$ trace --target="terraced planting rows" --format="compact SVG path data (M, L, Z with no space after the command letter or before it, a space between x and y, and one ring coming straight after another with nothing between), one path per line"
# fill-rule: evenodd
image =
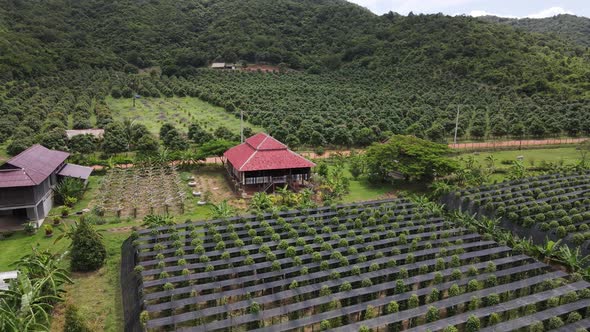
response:
M137 253L136 271L141 275L140 289L143 321L149 331L169 330L204 331L238 330L276 331L333 329L337 331L384 330L437 331L453 326L468 330L535 326L545 328L589 327L590 284L578 279L463 228L406 200L399 199L252 216L245 216L199 223L190 223L141 231L134 243Z
M504 221L504 226L515 230L522 235L531 235L535 240L542 241L547 237L554 240L560 239L573 246L580 246L583 252L588 253L590 241L590 171L545 175L459 191L448 197L445 203L451 207L469 211L482 213L489 216L502 217Z

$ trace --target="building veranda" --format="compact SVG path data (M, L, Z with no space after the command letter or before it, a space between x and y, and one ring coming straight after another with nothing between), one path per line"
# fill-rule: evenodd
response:
M289 149L286 145L265 133L259 133L245 140L245 142L230 149L224 153L225 164L229 175L235 186L247 193L272 191L276 188L286 186L295 191L306 185L306 181L310 180L311 174L311 169L315 164Z

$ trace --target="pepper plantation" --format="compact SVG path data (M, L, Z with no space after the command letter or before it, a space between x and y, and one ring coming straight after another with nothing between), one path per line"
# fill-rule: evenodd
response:
M471 331L514 330L524 328L540 331L558 328L569 331L590 326L590 285L577 274L569 275L495 241L488 235L481 235L453 221L432 205L422 204L405 199L396 199L308 209L268 213L214 220L203 223L187 223L142 230L134 235L138 289L129 291L139 294L143 327L150 331L172 330L203 331L311 331L332 329L338 331Z
M582 253L588 254L590 238L590 171L549 174L526 178L485 186L473 188L453 193L446 201L449 206L490 216L501 217L506 227L515 231L522 236L531 236L535 241L542 242L547 238L555 241L560 239L572 248L579 247Z

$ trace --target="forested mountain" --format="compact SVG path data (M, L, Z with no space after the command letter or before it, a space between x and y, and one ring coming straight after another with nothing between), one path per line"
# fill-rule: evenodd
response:
M570 87L582 81L588 70L588 52L551 37L535 36L467 17L447 17L439 15L402 17L394 14L377 16L359 6L338 0L217 0L164 0L154 1L126 0L118 1L96 0L79 1L69 0L30 1L4 0L1 9L0 44L3 53L0 59L1 71L4 78L18 78L88 65L122 70L127 65L141 68L155 65L162 66L167 74L185 74L215 59L230 61L241 59L251 62L285 63L294 69L333 70L345 66L359 66L381 71L395 69L400 66L419 64L426 66L433 72L444 72L462 77L467 76L495 84L529 84L559 88L566 80Z
M105 126L112 121L105 96L129 98L136 92L143 96L193 96L206 100L236 114L242 109L252 123L263 126L272 134L293 144L365 145L394 133L406 133L441 141L452 134L457 106L461 108L460 135L475 138L510 135L519 137L590 134L590 50L552 35L530 33L505 25L486 22L476 18L435 15L402 16L392 13L378 16L356 5L340 0L49 0L40 1L0 0L0 143L16 137L26 141L21 147L34 141L48 142L63 136L61 130L66 127ZM216 60L279 64L294 70L276 74L214 71L203 67ZM162 71L143 71L157 66Z
M571 41L585 47L590 47L590 18L582 17L566 14L562 14L551 17L539 19L524 18L520 19L506 18L491 16L479 17L485 21L495 23L500 23L508 25L528 31L542 33L552 33L566 40Z

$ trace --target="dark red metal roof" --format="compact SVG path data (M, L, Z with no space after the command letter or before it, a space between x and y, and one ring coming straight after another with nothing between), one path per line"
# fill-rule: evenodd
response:
M62 176L75 178L87 180L90 176L93 170L93 168L72 164L67 164L59 171L58 175Z
M52 150L46 148L40 145L34 145L6 162L5 164L0 167L0 188L30 186L34 186L40 184L50 176L69 156L67 152Z
M284 144L267 134L263 133L259 133L249 138L243 143L228 150L224 154L227 160L239 171L253 171L314 167L315 164L292 151Z

